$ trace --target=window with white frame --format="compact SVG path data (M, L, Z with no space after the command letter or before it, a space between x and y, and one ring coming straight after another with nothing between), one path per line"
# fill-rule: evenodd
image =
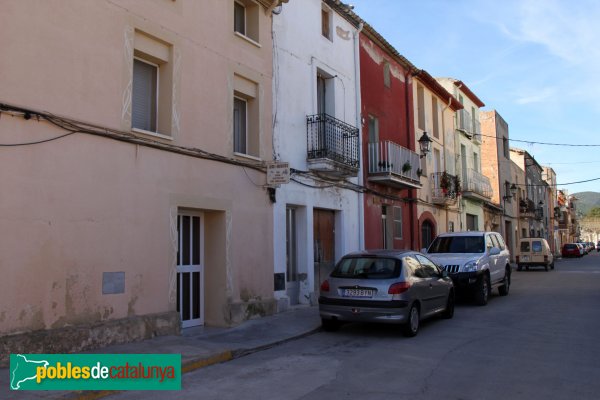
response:
M403 229L402 208L400 207L393 207L394 229L394 238L397 239L402 239L403 237Z
M172 46L164 41L139 31L135 31L134 42L134 55L132 73L131 114L131 123L132 129L154 134L171 135L172 109L173 77L172 61Z
M379 141L379 122L377 117L370 115L369 114L368 125L368 142L371 143L378 143Z
M233 2L234 8L234 32L257 43L259 42L259 9L258 4L251 0L236 0Z
M258 98L257 100L258 85L254 82L247 79L239 75L234 75L233 112L232 111L233 125L233 151L236 153L256 157L260 157L259 135L260 127Z

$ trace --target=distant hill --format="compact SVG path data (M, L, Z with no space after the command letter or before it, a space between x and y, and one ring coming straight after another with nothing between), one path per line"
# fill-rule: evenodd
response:
M573 193L574 196L579 199L577 202L577 210L582 212L584 216L594 207L600 207L600 193L596 192L581 192L577 193Z

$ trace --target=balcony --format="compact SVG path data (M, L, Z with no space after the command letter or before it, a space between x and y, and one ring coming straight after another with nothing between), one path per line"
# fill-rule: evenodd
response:
M521 199L519 202L519 206L520 216L521 218L526 219L535 218L536 214L536 212L535 205L533 201L529 199Z
M469 168L464 176L463 191L463 197L483 201L487 201L491 199L493 192L489 178L479 172Z
M432 173L430 179L432 196L431 200L433 204L447 205L451 205L456 203L461 190L460 181L456 176L443 172Z
M315 115L307 116L307 141L308 147L307 161L309 169L315 171L334 177L339 178L357 176L359 168L359 129L327 114L317 114Z
M368 164L369 162L368 177L369 181L386 185L401 189L421 187L419 176L417 171L420 167L420 158L418 154L402 146L390 141L383 141L368 144Z

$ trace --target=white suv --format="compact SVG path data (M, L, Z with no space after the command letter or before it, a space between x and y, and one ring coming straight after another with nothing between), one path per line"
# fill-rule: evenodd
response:
M506 296L509 292L511 276L510 254L501 235L495 232L456 232L440 234L424 252L444 269L449 274L458 290L470 289L474 290L475 302L480 305L487 304L492 287L498 287L499 295Z

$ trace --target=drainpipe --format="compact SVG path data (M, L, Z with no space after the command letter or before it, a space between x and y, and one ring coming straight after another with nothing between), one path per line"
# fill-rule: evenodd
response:
M360 74L359 51L359 35L365 25L361 22L353 35L354 43L354 61L356 110L356 125L359 130L359 161L358 184L361 188L364 183L364 172L362 148L362 129L361 106ZM365 247L364 242L364 193L358 192L358 244L359 250L364 250Z
M411 199L409 203L409 218L412 235L411 236L411 250L420 250L417 238L419 234L418 225L418 220L415 222L415 216L417 213L417 189L408 189L408 197ZM405 77L405 99L406 121L407 134L409 139L408 146L416 149L415 138L415 132L411 131L410 116L410 111L412 108L409 103L409 80L411 72L408 68Z

